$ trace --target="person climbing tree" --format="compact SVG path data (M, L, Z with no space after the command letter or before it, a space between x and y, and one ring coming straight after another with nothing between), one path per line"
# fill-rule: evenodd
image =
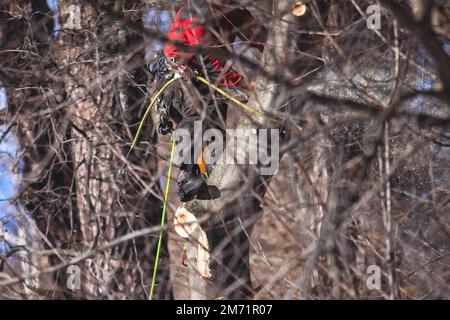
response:
M226 46L231 44L237 36L254 41L249 41L250 46L261 50L265 31L263 27L259 26L248 11L238 7L234 4L230 10L229 2L226 7L216 5L207 1L190 2L179 9L166 37L170 42L165 45L163 50L149 64L149 71L155 75L157 82L164 82L171 78L178 72L182 73L194 71L207 77L209 81L225 88L238 88L245 91L253 90L253 83L248 81L241 75L231 68L227 67L222 58L227 55ZM204 129L212 127L219 128L223 127L226 121L227 105L224 100L212 95L210 89L200 82L194 81L193 85L196 90L196 95L186 91L186 86L181 83L171 86L164 94L157 105L158 113L158 133L165 135L171 132L175 127L187 129L193 138L194 121L203 120L200 111L204 105L205 120ZM191 154L188 161L184 161L180 167L181 171L178 181L178 194L181 201L186 202L195 199L213 199L220 195L219 190L213 186L208 186L202 176L203 166L199 166L198 159L203 160L192 153L195 148L191 148ZM175 42L180 42L190 47L202 46L202 53L198 54L184 50ZM207 21L204 17L212 17Z

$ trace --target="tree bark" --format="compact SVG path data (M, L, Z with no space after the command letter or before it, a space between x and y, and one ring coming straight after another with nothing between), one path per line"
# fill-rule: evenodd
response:
M193 201L184 205L185 208L199 218L207 214L211 215L203 227L207 234L211 253L211 261L212 281L201 277L192 267L189 272L189 282L194 288L190 298L213 299L221 297L227 299L247 299L253 296L249 264L249 254L250 244L247 235L251 234L253 221L260 210L260 201L266 190L267 177L259 176L258 168L252 165L241 166L224 164L223 155L209 178L208 183L217 186L221 191L220 198L208 201ZM263 55L261 65L270 73L283 72L279 67L286 58L291 39L289 33L293 25L293 17L289 10L289 1L274 1L272 11L272 25ZM252 95L248 103L250 107L260 112L274 112L285 102L286 92L280 84L261 76L256 80L255 89L259 95ZM267 118L253 115L241 118L236 129L247 129L270 128L274 126ZM194 238L188 247L188 257L196 257L197 246ZM189 265L195 266L196 260Z

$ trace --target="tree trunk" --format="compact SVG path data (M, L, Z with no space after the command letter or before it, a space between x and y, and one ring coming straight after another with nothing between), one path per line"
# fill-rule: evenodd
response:
M157 166L151 150L137 150L138 155L131 158L133 171L121 179L117 174L123 163L123 155L133 133L126 127L126 122L135 123L143 107L147 105L143 29L142 18L143 4L131 4L126 1L60 1L59 14L61 25L57 38L52 39L52 15L44 0L0 3L4 9L2 13L9 21L7 26L0 23L0 46L5 50L2 54L1 80L8 89L8 110L4 117L10 121L8 125L17 125L16 133L23 152L23 168L19 201L35 220L42 245L52 251L48 256L48 263L38 269L53 279L54 284L48 279L40 282L40 296L75 298L147 298L156 241L148 236L123 243L108 249L98 249L128 232L159 223L160 211L157 196L158 187L152 181ZM64 267L52 273L45 273L46 267L64 263L92 249L95 253L75 266L81 270L81 290L68 288L68 281L71 275ZM170 298L170 286L168 282L168 268L163 267L167 256L164 243L159 279L161 279L157 297ZM151 132L144 135L154 143Z
M250 241L249 237L260 208L260 201L266 190L268 177L260 176L258 168L251 165L241 166L223 164L220 158L207 183L217 186L221 191L220 198L209 201L194 201L184 205L187 210L199 218L207 214L212 215L203 227L207 234L211 253L211 262L212 280L205 279L192 268L197 264L195 260L197 247L195 239L191 239L191 243L188 247L188 255L192 260L190 264L189 281L192 288L191 298L202 299L213 299L221 297L227 299L247 299L253 296L253 291L250 274L249 257ZM289 1L275 1L272 11L273 26L270 30L263 56L261 65L268 73L273 74L284 71L277 68L287 59L286 55L291 44L291 39L289 32L293 25L293 16L289 10ZM250 98L248 105L259 112L276 112L285 101L286 95L285 91L280 84L261 76L256 80L255 89L258 93ZM236 129L248 129L269 128L274 126L267 118L253 115L249 117L241 118Z

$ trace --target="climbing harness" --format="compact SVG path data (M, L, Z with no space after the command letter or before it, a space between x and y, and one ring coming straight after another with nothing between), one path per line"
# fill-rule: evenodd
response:
M164 91L173 83L187 74L184 69L182 73L176 72L174 77L165 83L152 100L150 104L147 108L140 122L135 136L131 146L126 156L126 160L136 145L143 128L144 124L148 117L153 106ZM274 122L278 122L279 120L264 114L263 113L248 106L232 96L220 88L210 82L206 79L200 76L195 72L194 73L193 78L205 84L213 89L237 105L243 109L251 113L261 117L265 118Z
M140 122L134 138L125 158L127 160L129 156L136 146L143 128L145 122L149 116L151 109L164 91L177 80L185 76L192 76L197 80L207 85L243 109L253 114L263 117L272 121L278 121L277 119L269 117L266 115L248 106L202 77L195 71L191 73L186 70L186 68L182 68L177 64L177 69L174 76L164 84L162 88L157 93L147 108ZM149 301L153 299L157 273L158 269L165 219L166 215L172 170L172 165L174 153L176 145L176 140L172 138L172 145L171 154L169 160L169 164L165 194L164 198L162 215L160 224L161 228L158 241L154 267L149 297ZM201 173L208 177L208 175L202 154L200 159L199 157L198 163ZM183 249L182 265L187 265L186 261L187 257L186 252L186 244Z
M203 174L207 179L208 177L208 171L206 165L205 158L204 160L203 152L201 151L197 159L197 164L201 174Z

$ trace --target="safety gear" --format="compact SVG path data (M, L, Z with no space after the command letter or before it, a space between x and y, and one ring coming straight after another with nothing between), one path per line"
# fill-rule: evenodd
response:
M170 41L180 41L190 46L202 45L204 37L204 28L201 24L199 20L189 15L185 7L181 7L177 13L174 21L170 27L166 38ZM187 61L193 57L193 53L183 52L178 49L174 44L166 44L164 47L164 54L166 57L183 58Z
M205 160L203 156L203 152L200 152L199 156L197 158L197 163L200 173L206 176L208 176L208 172L207 167Z
M220 192L218 188L214 186L207 184L200 174L198 167L195 165L191 167L196 169L190 170L182 171L179 176L178 183L178 195L181 202L186 202L191 201L195 199L202 200L209 200L218 198L220 196Z
M168 127L172 128L172 121L176 123L176 124L180 124L184 119L188 120L192 119L193 111L192 105L189 101L185 96L182 88L178 85L174 85L166 90L161 98L157 103L156 106L159 116L159 121L158 126L160 125L162 129Z
M150 73L151 73L154 75L161 70L163 69L161 68L165 65L164 58L164 57L159 56L155 56L152 60L148 62L147 67Z
M205 45L205 37L208 30L201 23L201 21L189 14L185 8L181 7L177 13L174 21L171 26L167 35L167 39L171 41L180 41L191 47L201 45ZM164 47L164 55L168 58L181 62L176 65L187 65L196 70L203 70L202 65L199 61L200 57L196 57L193 53L181 51L176 45L168 43ZM223 72L224 68L220 60L207 55L201 58L206 67L208 75L213 83ZM230 68L221 78L220 85L226 87L230 87L239 85L243 82L243 78L240 74Z
M153 64L149 65L149 71L157 77L169 79L174 76L182 76L189 75L192 69L197 76L204 71L209 81L223 87L237 87L247 89L247 85L242 76L230 68L226 72L224 66L220 60L209 55L200 56L190 52L185 52L172 42L181 42L191 47L201 45L211 45L211 41L214 37L202 23L188 10L182 7L177 13L174 21L170 27L167 37L169 41L163 48L164 59L154 59ZM173 130L174 124L180 128L187 129L193 135L193 122L202 118L195 108L196 101L184 94L181 86L175 85L166 90L157 105L159 114L157 131L161 134L167 134ZM208 169L202 157L198 159L191 159L190 164L182 164L178 184L178 196L182 202L190 201L196 199L204 200L218 198L220 194L218 187L207 185L202 175L208 176ZM193 81L194 85L200 94L208 99L206 112L215 122L219 119L226 119L226 103L219 102L220 117L213 116L217 105L217 98L214 104L208 85L200 81ZM159 73L163 73L162 77Z
M164 55L162 51L154 53L153 57L149 59L149 61L147 64L148 71L152 74L156 82L164 82L172 78L175 74L174 70L170 66L167 60L168 60Z
M179 127L188 130L192 136L194 130L193 125L195 120L200 120L200 115L195 112L192 99L188 98L185 94L181 85L174 85L166 89L163 96L157 101L156 106L158 113L158 122L157 129L159 134L165 135L173 131L174 123ZM207 174L207 170L206 165L203 160L197 164L193 164L195 159L189 159L186 164L182 163L180 167L180 173L178 181L178 196L182 202L186 202L196 199L204 200L216 198L220 196L220 190L216 187L207 185L202 176ZM208 91L206 87L198 90L207 94ZM211 104L210 110L209 114L213 113Z
M163 114L160 114L158 120L157 130L159 134L164 135L166 135L172 132L173 130L173 125L169 118Z
M161 51L156 51L158 52L154 52L152 57L148 59L147 67L149 72L155 75L160 72L164 72L165 67L166 69L165 58Z

